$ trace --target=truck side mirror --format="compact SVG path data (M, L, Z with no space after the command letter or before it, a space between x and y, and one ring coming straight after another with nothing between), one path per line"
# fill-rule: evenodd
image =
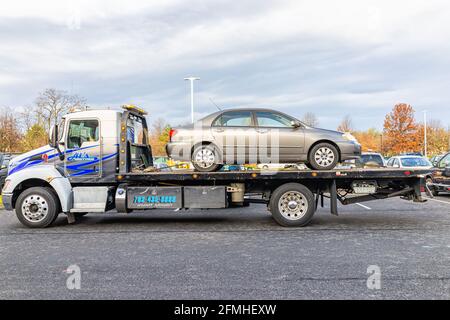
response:
M49 131L49 145L54 148L58 147L57 146L58 128L58 126L56 125L52 125Z
M58 134L58 126L56 125L52 125L49 132L49 145L57 150L59 157L60 161L64 160L65 156L64 155L61 151L59 147Z

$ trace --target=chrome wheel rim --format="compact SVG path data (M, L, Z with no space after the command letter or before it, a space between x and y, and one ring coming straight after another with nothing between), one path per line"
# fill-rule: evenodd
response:
M332 149L331 149L327 147L321 147L316 151L314 155L314 159L317 164L322 167L327 167L333 163L335 159L335 155Z
M34 194L36 195L31 195L26 197L22 203L22 212L25 219L31 222L39 222L43 220L47 216L48 212L48 204L46 200L42 196Z
M215 156L214 151L208 148L201 148L196 154L194 160L196 164L203 168L207 168L212 167L215 163Z
M283 217L289 220L296 220L300 219L306 215L308 208L308 204L305 196L301 192L295 191L288 191L283 194L280 198L278 202L278 207L280 212Z

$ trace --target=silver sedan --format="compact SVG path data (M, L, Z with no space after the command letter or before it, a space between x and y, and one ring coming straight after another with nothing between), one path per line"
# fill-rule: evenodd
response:
M309 127L300 121L290 116L280 112L268 109L228 109L210 115L191 125L175 128L170 131L170 141L166 146L167 155L175 160L191 161L196 170L206 172L219 170L223 164L274 163L305 163L308 167L318 170L331 170L341 161L358 158L361 153L361 146L351 134Z

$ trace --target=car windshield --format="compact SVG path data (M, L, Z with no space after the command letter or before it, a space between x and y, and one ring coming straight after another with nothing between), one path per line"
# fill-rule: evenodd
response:
M374 162L381 166L383 166L384 165L382 157L379 155L361 155L361 162L364 164L366 164L370 162Z
M402 158L401 161L403 167L426 167L431 166L431 163L427 160L423 158Z

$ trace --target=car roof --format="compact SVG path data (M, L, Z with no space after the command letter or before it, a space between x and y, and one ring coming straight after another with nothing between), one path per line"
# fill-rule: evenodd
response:
M391 158L397 158L401 159L406 158L420 158L424 159L426 157L414 155L407 156L409 155L404 155L400 156L395 156Z
M205 124L209 123L207 122L212 122L215 118L222 114L227 112L244 111L253 112L258 111L269 112L273 112L285 115L291 118L296 119L296 118L292 116L277 110L266 108L255 108L257 107L247 108L241 107L239 108L229 108L220 110L206 116L199 120L197 121L201 121Z

